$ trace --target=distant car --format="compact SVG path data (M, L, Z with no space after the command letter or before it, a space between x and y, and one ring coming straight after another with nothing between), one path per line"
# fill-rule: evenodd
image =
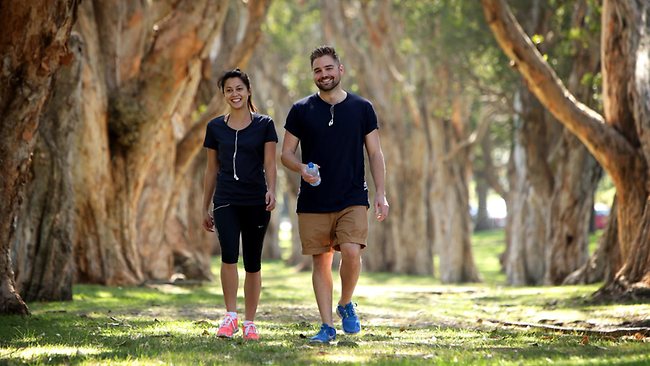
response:
M594 204L594 228L598 230L603 229L607 226L608 218L610 214L610 209L607 205L599 203Z

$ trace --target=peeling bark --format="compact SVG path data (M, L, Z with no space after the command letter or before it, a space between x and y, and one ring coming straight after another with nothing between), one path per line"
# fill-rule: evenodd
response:
M0 32L0 53L3 67L0 73L0 109L2 121L0 129L0 169L3 173L0 180L0 313L11 313L28 314L29 310L16 289L10 249L15 233L17 215L23 202L24 186L28 179L37 130L39 125L43 106L49 96L52 78L61 66L70 62L71 58L66 46L72 26L75 20L78 1L72 0L60 1L18 2L6 3L0 15L0 23L6 31Z

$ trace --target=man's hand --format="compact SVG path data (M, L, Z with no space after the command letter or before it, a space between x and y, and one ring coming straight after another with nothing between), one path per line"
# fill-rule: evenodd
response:
M312 184L316 183L318 181L319 177L312 175L307 172L307 164L301 164L301 173L302 179L306 181L307 183ZM314 165L320 169L320 167L318 164L314 164Z
M380 222L384 221L387 217L389 213L389 205L385 196L383 195L376 195L375 198L374 209L375 207L375 213L376 219Z

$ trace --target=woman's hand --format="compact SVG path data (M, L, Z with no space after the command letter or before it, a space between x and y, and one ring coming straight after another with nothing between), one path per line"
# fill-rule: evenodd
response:
M214 221L212 216L211 215L210 210L206 210L204 213L203 218L202 225L205 230L212 232L214 232Z
M271 211L275 208L276 202L275 194L271 192L267 191L265 196L266 208L267 211Z

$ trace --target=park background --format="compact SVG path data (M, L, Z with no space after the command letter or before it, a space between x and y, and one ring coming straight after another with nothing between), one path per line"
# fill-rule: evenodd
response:
M202 146L206 123L227 109L215 82L223 71L238 67L251 75L254 103L274 119L281 139L285 116L294 101L315 91L309 65L309 52L318 45L335 45L345 67L343 88L371 100L377 112L387 171L386 187L391 213L386 223L370 222L369 249L364 254L364 274L391 274L408 282L411 277L438 285L487 284L510 287L588 285L575 291L593 300L620 303L646 301L650 282L650 132L650 34L647 21L650 7L646 1L549 0L545 1L335 1L255 1L66 1L2 2L0 17L5 30L0 37L3 65L0 80L2 190L0 200L0 313L27 314L31 304L42 311L43 301L79 301L75 288L98 285L113 288L166 284L218 283L213 265L219 249L214 235L201 230L202 177L206 158ZM297 277L309 269L310 259L301 255L294 210L300 177L278 165L278 203L268 233L263 257L280 271L291 267ZM498 244L480 251L481 231L497 232ZM647 306L629 316L627 325L645 325ZM608 325L619 329L623 320Z

